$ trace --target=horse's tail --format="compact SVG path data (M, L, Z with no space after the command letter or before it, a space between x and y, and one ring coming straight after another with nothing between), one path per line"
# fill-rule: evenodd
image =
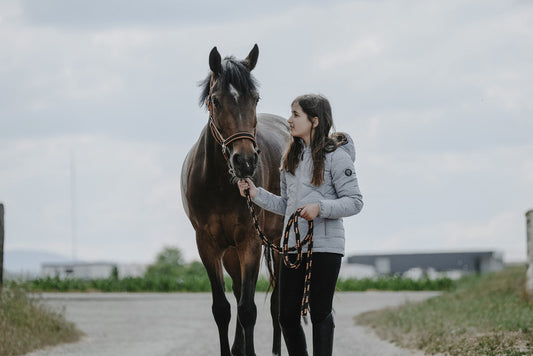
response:
M275 261L275 253L274 249L268 246L264 245L263 248L263 253L269 276L269 286L267 290L267 293L275 288L276 284Z

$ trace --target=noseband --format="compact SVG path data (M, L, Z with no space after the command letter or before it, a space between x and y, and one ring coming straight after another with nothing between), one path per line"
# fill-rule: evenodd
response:
M222 147L222 152L226 155L227 148L229 144L237 140L242 139L247 139L253 142L254 148L257 148L257 144L255 136L250 133L244 131L240 131L236 133L225 139L222 135L219 130L216 126L213 119L210 108L210 113L209 124L212 134L215 139Z

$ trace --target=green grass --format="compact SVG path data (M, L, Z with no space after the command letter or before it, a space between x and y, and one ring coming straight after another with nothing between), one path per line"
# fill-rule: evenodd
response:
M211 292L211 286L208 278L204 271L204 275L197 274L180 276L164 275L154 275L142 277L111 278L103 279L85 280L69 278L64 279L47 277L31 280L24 283L27 289L37 292L83 292L90 291L113 292ZM423 279L417 281L397 276L357 279L338 279L337 290L344 291L389 290L447 290L453 287L454 282L447 278L433 280ZM256 291L264 292L268 290L269 282L267 278L262 277L257 281ZM232 291L231 277L225 277L226 291Z
M403 347L422 350L429 354L442 353L448 355L533 355L533 301L526 296L524 288L525 282L525 266L508 268L503 271L478 277L474 276L466 278L457 283L456 287L440 296L418 303L412 303L399 307L365 313L356 317L358 323L372 327L378 335Z
M181 278L173 276L152 276L150 277L128 277L120 279L111 278L86 280L70 278L62 279L55 277L40 278L24 282L25 287L34 292L87 292L91 291L108 292L206 292L210 291L210 284L207 277L203 278L199 277Z
M428 278L424 278L419 280L415 280L408 278L404 278L397 275L395 276L381 276L377 278L349 279L339 279L337 283L337 290L342 291L359 291L376 290L403 291L407 290L412 291L428 290L435 291L448 290L454 286L454 281L448 278L441 278L432 280Z
M46 309L35 300L27 297L25 291L17 287L4 287L0 294L0 355L5 356L9 356L22 355L30 351L50 345L55 345L60 343L77 341L80 338L81 334L72 323L67 322L62 315Z

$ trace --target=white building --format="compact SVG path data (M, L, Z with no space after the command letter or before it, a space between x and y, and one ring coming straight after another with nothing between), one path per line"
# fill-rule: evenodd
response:
M92 263L76 262L72 263L41 263L41 276L45 278L48 277L55 278L53 277L66 278L72 278L88 280L91 279L105 279L111 277L115 268L119 278L132 277L143 277L147 267L145 264L119 264L107 262L96 262Z
M103 262L89 263L76 262L74 263L43 263L41 266L41 274L43 278L50 277L52 278L57 277L62 278L91 279L102 279L109 278L112 274L114 269L118 268L116 264Z

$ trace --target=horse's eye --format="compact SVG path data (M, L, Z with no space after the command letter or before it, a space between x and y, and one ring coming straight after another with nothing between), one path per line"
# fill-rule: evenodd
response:
M212 100L215 107L218 108L220 107L220 102L216 97L212 97Z
M258 96L256 96L255 99L256 104L260 101L260 97Z

